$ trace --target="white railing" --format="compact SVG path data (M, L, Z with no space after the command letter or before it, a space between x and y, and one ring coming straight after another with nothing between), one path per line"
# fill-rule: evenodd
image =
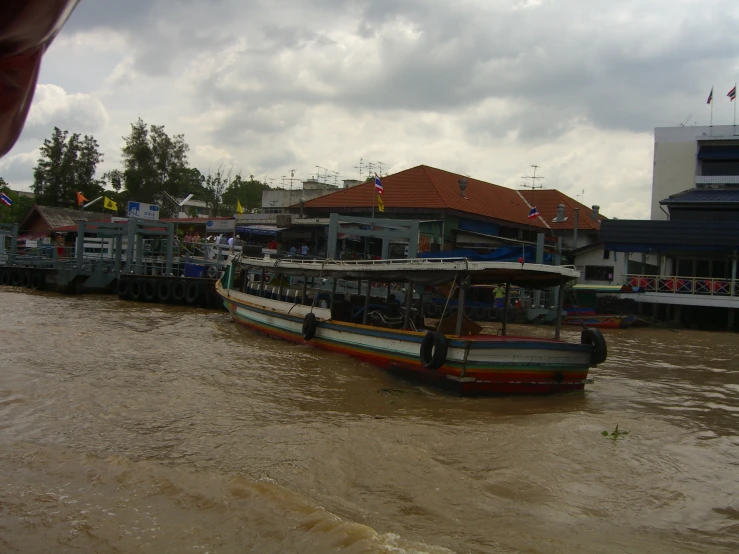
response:
M682 277L678 276L672 277L648 275L627 274L623 276L623 284L634 292L652 292L678 294L724 296L739 296L739 282L735 282L732 291L732 284L730 279L719 279L700 277Z
M721 175L719 176L696 176L696 184L739 184L739 175Z

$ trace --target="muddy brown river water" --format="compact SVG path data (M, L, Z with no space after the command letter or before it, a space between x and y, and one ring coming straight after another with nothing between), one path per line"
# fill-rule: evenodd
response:
M0 288L0 552L108 552L277 553L288 552L403 553L738 552L739 540L739 334L637 329L605 332L611 353L607 362L590 373L596 380L584 393L538 398L462 398L414 384L354 359L264 337L231 322L226 313L119 301L109 296L70 297ZM600 435L617 427L630 433L616 442ZM565 330L565 338L577 340L577 329ZM530 333L551 333L551 329L521 328Z

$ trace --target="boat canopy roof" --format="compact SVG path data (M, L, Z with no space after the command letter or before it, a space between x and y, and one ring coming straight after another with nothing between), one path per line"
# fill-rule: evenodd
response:
M311 260L291 258L264 258L236 257L235 262L243 266L268 270L292 276L338 278L354 280L390 281L395 282L410 281L427 285L441 285L457 278L458 282L469 276L472 284L508 283L527 288L545 288L559 285L561 280L568 281L578 278L580 273L573 266L557 266L508 262L470 261L463 258L452 259L448 258L440 259L425 258L382 260Z

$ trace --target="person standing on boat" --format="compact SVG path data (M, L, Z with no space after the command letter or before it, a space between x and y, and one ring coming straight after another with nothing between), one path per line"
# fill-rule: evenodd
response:
M504 307L505 288L504 285L498 284L493 292L494 300L495 307L501 309Z
M303 244L301 247L301 253L303 256L307 256L309 251L307 244Z

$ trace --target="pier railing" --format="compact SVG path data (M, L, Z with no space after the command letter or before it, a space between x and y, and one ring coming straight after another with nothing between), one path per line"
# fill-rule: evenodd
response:
M647 275L627 274L623 278L623 284L634 292L650 292L679 294L719 296L730 297L739 296L739 281L734 281L732 286L732 279L719 279L703 277L675 277Z

